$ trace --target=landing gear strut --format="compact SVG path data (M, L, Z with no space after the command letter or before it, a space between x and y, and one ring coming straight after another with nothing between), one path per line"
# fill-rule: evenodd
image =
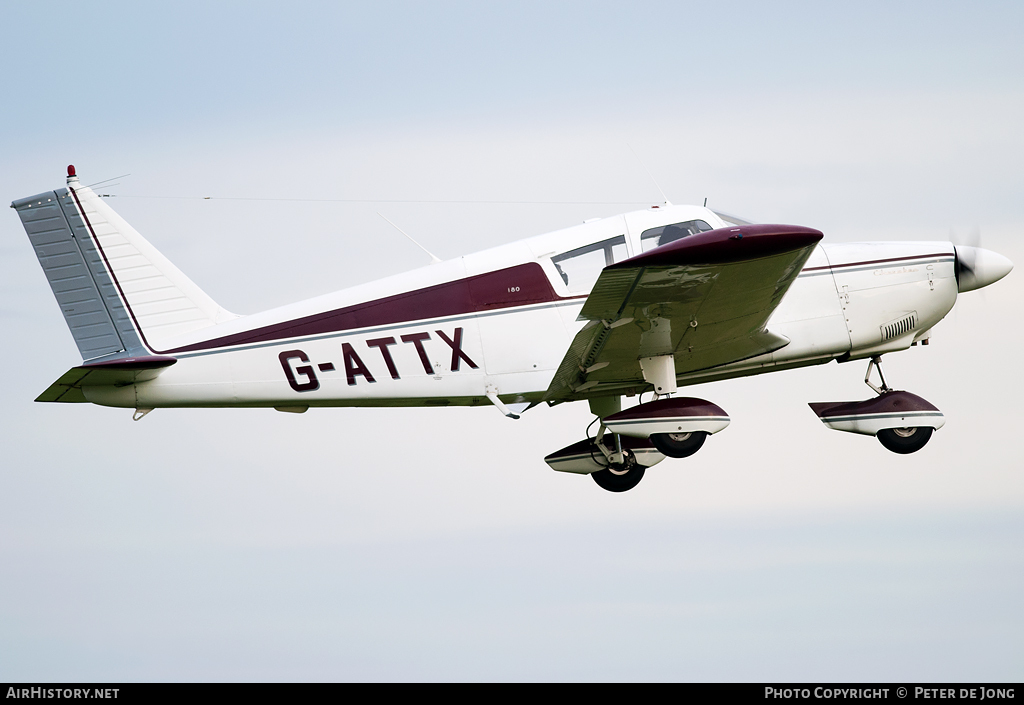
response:
M881 365L881 355L875 355L870 358L864 380L865 382L876 394L881 395L886 393L892 391L885 381ZM881 387L877 387L870 381L872 369L877 369L879 377L881 383Z
M605 469L590 473L595 482L603 489L614 492L623 492L633 488L643 479L645 467L636 462L635 454L627 449L623 449L621 435L615 434L614 438L614 450L609 450L603 442L606 428L602 422L598 435L594 440L594 458L598 463L606 465Z
M884 447L892 452L900 454L908 454L918 451L926 445L932 435L933 427L909 427L885 428L879 430L876 435L879 441ZM865 376L865 383L880 396L887 394L893 391L886 383L881 365L881 355L871 356ZM871 381L871 374L873 369L877 369L881 387L875 386Z

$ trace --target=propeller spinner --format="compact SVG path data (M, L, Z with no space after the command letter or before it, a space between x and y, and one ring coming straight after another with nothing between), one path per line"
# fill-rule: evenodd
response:
M1013 268L1013 263L1007 258L993 251L977 247L956 244L954 248L956 255L955 271L959 293L978 289L993 283L1006 276Z

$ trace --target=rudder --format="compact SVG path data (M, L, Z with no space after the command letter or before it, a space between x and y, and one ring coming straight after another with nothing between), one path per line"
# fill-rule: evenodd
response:
M172 340L237 317L218 305L87 187L82 187L70 166L67 187L13 202L84 360L108 357L135 356L162 352Z
M109 275L98 260L95 247L90 248L77 237L67 215L66 203L70 195L66 188L15 201L12 205L17 211L84 361L125 352L131 354L143 351L142 344L120 299Z

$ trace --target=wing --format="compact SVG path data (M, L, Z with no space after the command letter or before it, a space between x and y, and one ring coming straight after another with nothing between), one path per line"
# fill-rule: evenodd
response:
M676 241L605 268L586 301L578 319L588 321L573 340L546 393L545 400L569 400L646 386L639 362L642 357L674 354L677 375L735 362L782 348L790 341L765 329L766 323L823 235L820 231L796 226L774 225L748 225L708 231Z

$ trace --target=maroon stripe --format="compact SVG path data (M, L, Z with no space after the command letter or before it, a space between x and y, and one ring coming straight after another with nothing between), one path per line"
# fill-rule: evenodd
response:
M147 348L158 354L190 352L398 324L419 320L491 311L512 307L587 297L583 296L561 298L556 293L539 263L531 262L455 281L416 290L167 350L156 350L147 340L102 248L74 190L69 189L140 337ZM712 264L767 256L810 246L823 237L819 231L797 226L758 225L718 229L691 236L610 266L615 268L686 264L693 263ZM923 255L838 265L844 267L938 256ZM811 271L830 267L805 269Z
M178 362L176 358L168 356L144 356L142 357L122 358L118 359L84 364L81 368L88 369L144 370L149 369L158 369L172 365Z
M533 262L383 298L200 342L168 351L178 353L273 341L282 339L318 335L356 329L398 324L412 321L482 312L506 308L561 300L554 291L540 264Z
M808 404L816 415L824 419L840 416L851 416L884 413L925 411L939 411L936 407L926 400L909 392L901 391L890 391L879 396L860 402L821 402Z
M554 461L581 455L592 454L600 455L594 439L585 439L552 453L545 457L546 462ZM649 438L643 438L621 435L619 438L624 449L639 450L650 450L655 449ZM610 442L613 438L612 434L606 434L602 441L608 450L614 450Z
M144 345L151 351L158 354L187 352L320 334L441 317L465 314L560 300L539 263L528 263L355 305L168 350L157 350L148 341L127 299L74 189L69 189L125 307Z
M818 267L806 268L801 271L805 272L829 269L835 270L849 267L900 261L931 258L945 256L955 256L954 253L935 253L933 254L908 256L848 263Z
M718 416L728 418L728 414L720 407L713 403L703 399L686 397L674 397L649 402L612 414L604 419L605 423L618 421L641 420L650 418L671 417Z

